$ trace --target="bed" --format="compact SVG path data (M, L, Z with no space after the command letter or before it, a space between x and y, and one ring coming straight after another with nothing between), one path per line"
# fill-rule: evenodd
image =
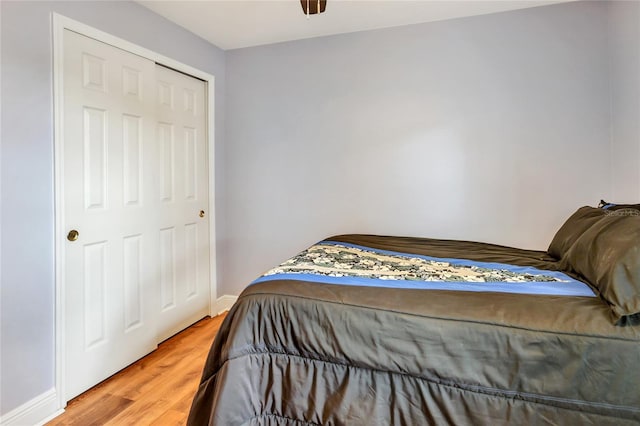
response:
M556 235L547 253L475 242L364 235L340 235L323 240L260 277L245 289L227 316L211 348L189 417L189 425L484 425L513 424L640 425L640 216L621 210L583 207L570 217Z

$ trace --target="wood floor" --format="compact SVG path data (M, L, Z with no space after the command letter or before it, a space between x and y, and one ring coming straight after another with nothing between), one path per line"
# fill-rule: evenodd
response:
M177 335L160 344L157 350L69 402L64 413L46 425L137 425L184 425L201 375L208 351L225 315L224 314L211 318L203 319Z

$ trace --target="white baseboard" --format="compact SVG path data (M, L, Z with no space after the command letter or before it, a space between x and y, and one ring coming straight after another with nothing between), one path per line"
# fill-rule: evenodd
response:
M218 315L224 312L229 310L234 304L238 298L238 296L228 295L223 295L216 300L211 307L211 315L214 316Z
M59 400L55 388L53 388L25 403L0 417L0 425L5 426L38 426L43 425L47 422L56 417L65 411L59 408Z

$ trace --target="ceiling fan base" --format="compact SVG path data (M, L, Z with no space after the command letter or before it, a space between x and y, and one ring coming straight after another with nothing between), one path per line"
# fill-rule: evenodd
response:
M321 1L315 0L300 0L301 5L303 10L303 13L311 15L325 12L326 6L326 0L319 0ZM320 9L318 12L318 4L319 3Z

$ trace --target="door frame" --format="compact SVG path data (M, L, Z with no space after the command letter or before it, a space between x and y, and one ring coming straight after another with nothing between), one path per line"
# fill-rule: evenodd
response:
M54 232L55 274L55 317L54 321L55 343L55 368L54 387L60 411L66 407L65 388L66 367L65 360L66 329L65 318L65 230L63 226L64 213L63 208L64 194L63 163L64 141L63 93L64 87L64 31L69 30L129 52L189 75L204 81L206 85L206 95L205 99L207 111L206 124L206 143L208 159L208 167L209 201L208 208L210 255L209 281L210 285L209 314L213 316L219 313L215 311L217 298L215 216L215 122L214 107L215 79L212 75L150 50L87 25L56 13L52 13L53 51L54 171Z

